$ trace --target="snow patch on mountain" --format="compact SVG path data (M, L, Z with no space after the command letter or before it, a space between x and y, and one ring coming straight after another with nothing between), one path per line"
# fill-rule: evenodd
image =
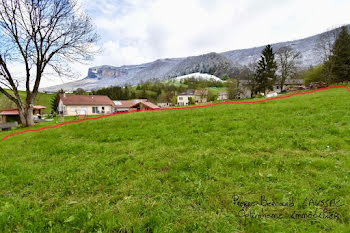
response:
M224 82L221 79L213 75L201 73L194 73L190 74L181 76L171 79L172 80L180 81L191 78L206 80L212 80Z

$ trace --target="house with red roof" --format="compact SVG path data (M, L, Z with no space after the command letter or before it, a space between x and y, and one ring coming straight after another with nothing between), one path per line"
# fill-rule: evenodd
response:
M1 111L0 112L0 123L15 122L15 121L20 122L20 117L19 110L16 108L12 109L5 109ZM33 116L42 114L42 110L47 108L46 106L42 106L38 105L39 106L33 106Z
M151 110L158 109L160 108L156 105L150 102L146 99L137 99L133 100L119 100L113 101L115 105L114 110L116 112L121 112L135 110Z
M60 94L59 98L58 109L59 114L66 116L89 115L97 115L110 114L114 112L114 108L115 106L112 100L108 96L92 95L78 95Z

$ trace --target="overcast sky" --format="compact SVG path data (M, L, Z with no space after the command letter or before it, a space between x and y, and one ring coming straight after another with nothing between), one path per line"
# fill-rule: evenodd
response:
M91 64L84 66L78 65L79 79L85 77L89 66L109 65L118 66L148 62L161 58L181 57L193 55L198 55L210 52L221 52L236 49L248 48L272 43L298 39L314 35L336 26L350 23L350 0L202 0L80 0L83 8L93 19L101 38L98 45L102 47L102 52ZM63 81L52 81L45 81L42 86L47 86L51 84L59 84Z

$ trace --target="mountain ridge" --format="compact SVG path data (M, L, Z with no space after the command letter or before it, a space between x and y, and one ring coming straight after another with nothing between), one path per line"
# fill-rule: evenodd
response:
M166 80L180 76L198 72L202 73L206 73L220 77L223 73L234 75L238 74L240 68L250 63L255 62L260 58L261 52L265 46L244 49L232 50L220 53L213 52L197 56L193 56L178 58L168 58L158 59L152 62L136 65L127 65L116 67L107 65L92 67L88 69L88 76L81 80L51 87L43 88L42 91L54 92L63 89L67 91L71 91L80 88L87 90L91 90L111 86L137 85L142 82L157 80ZM320 37L327 32L292 41L280 42L271 45L276 52L280 47L289 45L302 54L302 67L314 66L321 63L315 49ZM350 29L350 25L346 26Z

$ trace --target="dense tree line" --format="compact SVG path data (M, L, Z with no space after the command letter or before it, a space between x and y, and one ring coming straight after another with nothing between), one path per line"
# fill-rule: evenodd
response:
M193 77L194 78L189 78L181 80L181 84L185 84L190 89L201 89L209 87L224 87L224 82L220 81L217 81L213 79L208 80L195 78Z
M136 94L135 90L131 87L126 86L124 87L115 86L113 87L103 88L101 89L92 91L91 94L96 95L105 95L109 97L110 99L115 100L125 100L132 99L136 98Z
M117 86L113 87L103 88L98 90L92 91L92 95L106 95L113 100L120 100L141 99L147 99L154 102L174 102L174 96L188 89L184 85L177 86L177 85L158 82L150 83L152 82L147 82L138 85L135 87L128 86L122 87Z
M334 83L350 82L350 35L346 26L343 27L338 28L323 34L320 39L317 49L322 59L323 64L316 67L310 67L303 75L306 84L313 82L317 82L321 81L329 84Z
M252 63L242 68L239 74L236 78L238 80L242 80L245 87L251 90L251 97L253 97L257 94L262 93L266 94L268 91L273 90L273 86L277 84L281 87L281 91L283 91L283 87L287 79L294 79L299 77L299 66L301 55L298 51L296 51L290 46L285 46L281 47L275 52L271 45L267 45L262 52L260 59L256 63ZM231 85L227 85L227 91L231 93L239 92L241 90L234 90L236 89L232 83L236 83L231 80L235 78L230 78L231 82Z
M113 100L119 100L142 99L147 99L153 102L169 102L176 103L176 96L181 93L188 89L206 89L210 87L223 87L226 85L222 82L213 80L205 80L193 78L189 78L181 81L179 86L174 84L175 83L149 82L141 83L134 87L130 86L121 87L115 86L92 91L91 94L96 95L106 95ZM216 97L210 90L208 93L208 99L212 101L216 99ZM85 90L78 90L73 94L90 94L83 91Z

